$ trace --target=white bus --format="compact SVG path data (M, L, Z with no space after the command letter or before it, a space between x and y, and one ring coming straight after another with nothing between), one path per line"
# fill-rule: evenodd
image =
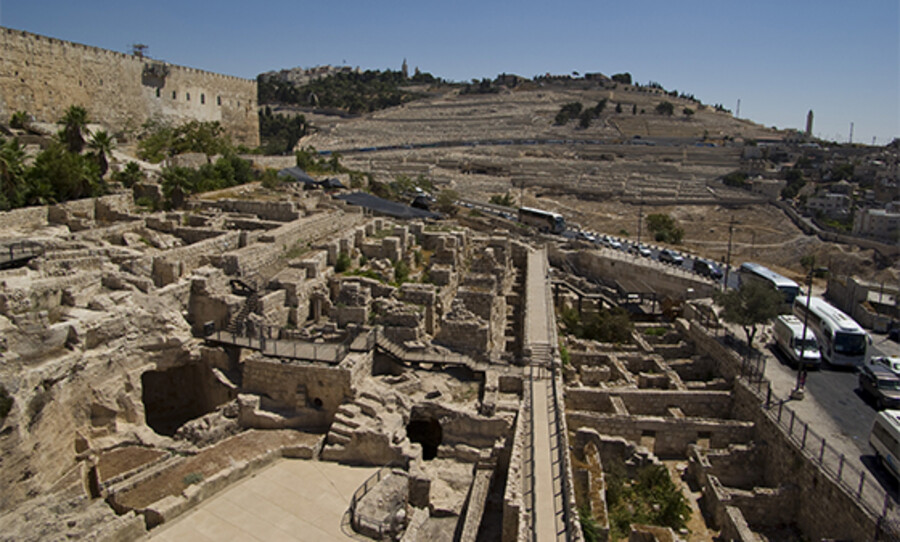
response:
M878 459L882 462L894 477L900 480L900 410L884 410L877 413L869 439L869 443L874 450Z
M518 212L518 218L519 222L537 227L541 231L556 234L562 234L566 229L565 220L561 214L533 208L521 207Z
M860 366L865 363L868 340L868 335L860 325L850 317L821 298L811 297L809 301L808 324L817 335L823 359L830 364L844 366ZM794 299L793 312L801 322L807 316L807 296L799 296Z
M750 262L745 262L740 266L739 275L741 284L751 281L760 281L778 290L784 297L785 303L789 306L800 292L800 287L798 283L779 274L759 264Z

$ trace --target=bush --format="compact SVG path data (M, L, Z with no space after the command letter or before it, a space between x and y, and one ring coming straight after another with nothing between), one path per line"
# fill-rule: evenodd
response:
M668 527L677 531L686 526L691 510L681 491L672 481L667 468L661 465L648 465L640 470L633 481L627 484L624 468L611 469L607 476L607 499L612 539L627 537L631 524L638 523Z
M394 265L394 281L397 286L401 285L409 279L410 270L408 264L403 260L398 260Z
M647 218L648 229L654 234L654 239L659 242L664 242L672 244L678 244L682 242L684 235L684 231L673 218L666 214L649 214Z
M336 273L341 273L345 271L351 267L352 263L350 256L346 252L341 252L338 256L334 268Z
M674 112L674 105L667 101L663 101L656 106L655 110L658 114L671 116Z
M188 486L199 483L204 479L202 473L197 472L193 472L183 477L183 483Z
M130 188L144 180L145 176L139 165L133 161L129 161L122 170L114 172L112 175L113 180L120 183L126 188Z
M750 185L747 181L747 175L744 173L739 171L735 171L724 176L722 180L724 185L740 188L749 189Z

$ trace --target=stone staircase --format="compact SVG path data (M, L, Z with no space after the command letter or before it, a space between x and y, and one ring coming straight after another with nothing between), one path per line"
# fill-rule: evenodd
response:
M530 359L532 365L549 366L552 364L553 358L551 345L544 343L535 343L530 346Z
M227 331L235 335L240 335L239 331L242 329L244 322L249 315L257 310L259 305L259 294L255 291L249 295L241 309L231 320L227 328Z
M402 416L378 394L371 391L362 391L353 401L342 405L338 408L328 432L321 456L322 460L337 461L360 464L385 464L395 461L409 452L404 444L405 430Z

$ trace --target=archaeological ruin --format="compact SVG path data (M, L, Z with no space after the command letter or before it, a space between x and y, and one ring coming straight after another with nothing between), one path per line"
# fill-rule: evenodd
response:
M361 536L410 540L522 540L564 533L568 539L582 539L580 512L590 514L602 539L615 530L605 496L612 471L635 477L645 466L665 466L697 495L697 512L721 539L750 541L773 531L860 541L874 531L874 519L846 489L823 474L772 421L759 381L747 376L739 356L717 338L716 323L703 301L715 290L712 281L667 270L653 262L521 230L479 230L478 221L397 221L368 214L319 192L297 190L274 202L244 200L236 193L203 195L179 211L141 213L128 194L18 210L0 214L7 250L12 256L26 238L32 247L0 272L1 380L15 402L2 428L2 530L20 541L54 537L131 540L171 522L233 483L280 461L305 460L380 468L347 504L348 527ZM630 306L638 320L626 343L602 343L561 334L554 315L560 310L586 315L614 306ZM685 534L662 527L633 527L631 537L670 541ZM663 312L673 298L683 303L682 315L668 318Z

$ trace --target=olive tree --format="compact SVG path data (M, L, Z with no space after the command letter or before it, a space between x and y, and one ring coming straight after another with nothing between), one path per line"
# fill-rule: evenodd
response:
M783 295L770 286L758 281L743 282L740 288L718 293L715 298L716 303L723 309L721 316L727 322L740 325L744 331L747 339L748 351L752 351L752 342L760 324L767 322L779 314L779 309L784 301Z

